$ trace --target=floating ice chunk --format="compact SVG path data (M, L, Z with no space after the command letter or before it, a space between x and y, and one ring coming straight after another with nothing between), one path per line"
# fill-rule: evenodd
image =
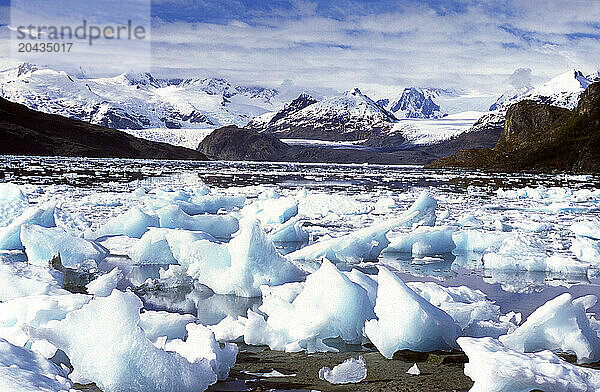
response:
M40 355L30 350L20 347L11 344L5 340L0 338L0 389L4 392L63 392L72 391L73 384L67 377L67 373L57 366Z
M497 251L493 253L486 253L483 258L484 268L490 269L524 271L542 271L573 274L585 274L589 266L572 258L557 255L551 256L547 256L546 251L546 245L539 239L533 236L518 235L505 238Z
M215 339L213 332L204 325L190 323L185 327L187 331L187 338L184 342L180 339L172 340L165 345L165 350L176 352L191 362L197 362L201 360L208 360L218 379L223 380L227 378L230 370L235 363L238 351L237 345L232 343L225 343L223 349Z
M295 197L299 203L299 213L305 216L326 216L330 214L343 215L357 215L366 214L372 211L373 207L369 204L346 195L338 194L315 192L309 192L305 189L300 189Z
M144 331L147 338L154 342L160 337L165 337L169 340L176 339L184 339L187 333L186 330L186 325L195 321L196 317L189 314L184 314L172 313L164 311L146 311L140 314L140 326Z
M270 285L277 285L301 279L305 274L278 252L257 221L244 219L240 223L240 232L228 244L219 244L205 240L196 241L181 249L178 259L179 263L187 268L187 273L201 283L209 287L217 294L233 294L245 297L260 296L260 286L265 284Z
M55 204L50 203L38 208L39 207L31 207L27 209L20 215L14 219L11 223L4 227L0 227L0 249L7 250L23 250L23 245L20 237L21 231L21 227L26 224L35 224L44 227L56 227L54 216Z
M28 333L35 338L46 339L66 353L75 371L79 376L95 383L104 392L116 392L133 390L154 391L202 391L215 382L217 378L208 361L204 359L192 363L178 354L165 351L154 346L139 326L141 301L135 294L114 290L110 296L97 298L78 310L69 313L66 318L45 328L27 328Z
M407 286L434 306L436 306L450 315L463 330L470 325L481 320L491 320L498 321L500 316L500 307L494 304L488 300L484 293L478 290L474 290L465 286L453 287L444 287L433 282L409 282Z
M435 210L437 202L424 191L407 211L401 217L379 223L367 228L361 229L347 235L323 241L307 246L288 255L292 260L319 260L325 258L335 262L359 262L363 260L376 260L380 254L390 243L386 236L389 231L396 227L411 227L415 225L425 225L434 226L436 217Z
M596 220L592 221L588 220L589 221L581 221L573 223L570 228L577 236L588 237L593 239L600 240L600 221Z
M108 273L100 276L91 282L87 284L86 288L88 293L93 295L97 297L106 297L110 295L112 291L116 288L118 284L123 278L123 274L119 268L115 267Z
M333 384L342 384L359 383L365 379L367 375L367 370L364 358L360 355L358 359L349 358L340 364L331 369L328 367L324 367L319 370L319 378Z
M448 227L442 228L438 228L420 227L405 235L401 235L391 240L391 242L384 252L411 253L416 256L422 256L437 255L452 252L455 248L452 235L457 229Z
M323 339L339 337L347 342L353 343L360 342L365 321L375 316L366 291L343 274L328 260L324 260L319 269L307 277L301 291L296 296L294 292L300 286L292 286L291 296L279 290L266 292L259 310L268 316L266 322L268 332L261 339L274 350L284 350L289 351L289 347L311 350L309 346L312 342L322 341ZM246 343L255 344L250 336L245 336Z
M28 199L17 185L9 183L0 183L0 227L8 225L12 220L21 214L29 205Z
M160 220L160 228L181 229L195 231L203 231L217 238L223 238L227 239L240 228L237 220L234 216L220 215L199 215L191 216L187 214L179 207L174 205L170 205L157 210L156 212Z
M409 370L405 373L412 375L419 375L421 374L420 370L415 362L412 367L408 369Z
M303 223L296 218L292 218L289 220L280 227L268 235L272 241L277 242L303 242L308 241L309 237L309 233L302 227Z
M388 213L393 209L397 207L396 202L392 197L386 196L388 197L382 197L378 198L375 204L375 207L373 212L377 214L383 214Z
M457 251L471 251L481 253L490 250L497 250L506 236L496 232L490 232L471 230L463 230L454 233L452 235Z
M134 207L126 212L110 219L96 231L86 235L86 238L94 240L106 236L110 236L125 235L134 238L141 238L144 233L147 232L149 227L159 227L159 218L156 216L148 215L138 207Z
M29 325L35 327L44 326L52 320L60 320L64 318L67 313L80 308L85 304L90 301L91 297L86 295L76 294L67 294L63 295L44 295L24 297L5 302L0 303L0 336L15 345L23 346L30 340L21 327L23 325Z
M600 389L600 371L588 369L567 363L549 351L528 354L517 352L505 347L495 339L489 338L472 338L462 337L458 339L458 343L469 358L469 362L465 364L464 373L473 380L474 384L469 392L525 392L533 390L542 390L548 392L578 391L585 392L596 391Z
M244 206L240 212L245 217L253 217L259 220L263 224L282 224L298 214L298 202L292 197L279 197L263 200L258 200L248 205Z
M438 350L448 350L456 347L456 339L461 333L460 328L447 313L433 305L410 289L406 284L386 268L380 265L378 279L378 289L375 309L375 313L378 319L368 320L365 325L365 334L383 355L387 358L391 358L396 351L404 349L423 352Z
M46 267L41 267L22 262L8 262L4 263L0 263L0 301L7 301L18 298L35 295L53 295L68 294L68 291L63 289L63 274L58 271L52 270Z
M104 259L110 253L107 249L95 242L72 236L61 228L47 228L30 224L26 224L22 226L20 235L21 241L25 248L25 252L29 263L41 266L47 266L50 259L59 252L62 264L67 267L77 265L87 260L91 260L98 262Z
M475 217L474 215L470 214L465 216L459 221L459 223L462 227L475 229L483 227L483 222Z
M572 245L570 249L573 254L580 260L591 264L591 265L600 266L600 242L584 237L577 237L572 240Z
M593 306L597 300L595 296L582 297L574 300L569 293L564 293L541 306L529 316L527 320L512 333L500 337L499 339L506 347L523 352L533 352L543 350L570 352L576 354L578 363L588 363L600 360L600 338L590 326L590 322L586 315L586 308Z
M170 229L162 229L152 228L146 232L138 242L133 246L128 254L132 261L136 264L143 265L147 264L162 265L177 264L177 260L174 253L179 257L182 246L184 247L193 242L198 240L217 241L210 234L198 231L194 231Z
M476 337L489 337L496 338L513 332L518 326L510 321L486 320L478 320L468 325L468 327L463 330L463 336Z
M234 341L245 335L246 322L247 318L241 317L233 318L232 316L228 315L216 325L208 326L208 328L214 333L216 341Z

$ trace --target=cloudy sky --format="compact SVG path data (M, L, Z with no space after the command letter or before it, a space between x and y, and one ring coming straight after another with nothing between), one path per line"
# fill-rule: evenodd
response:
M253 85L276 86L287 80L307 88L321 87L344 90L357 86L376 97L394 93L401 87L410 85L458 88L475 94L494 95L512 85L536 84L574 67L590 73L600 69L600 1L466 1L316 0L312 1L296 0L153 0L151 6L151 68L159 77L218 76ZM105 64L91 69L92 73L119 73L124 54L105 53ZM72 56L61 60L67 67L81 61ZM6 7L8 0L0 0Z

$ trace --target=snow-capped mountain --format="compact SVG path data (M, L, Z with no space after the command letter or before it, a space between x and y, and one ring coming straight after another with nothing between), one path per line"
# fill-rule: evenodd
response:
M263 115L251 121L247 126L252 129L262 132L272 133L281 138L292 138L334 140L354 140L367 139L385 130L390 129L396 119L394 115L389 112L356 88L341 95L331 97L318 101L306 94L302 94L279 111Z
M41 68L31 64L23 63L0 72L0 95L8 100L19 103L39 111L61 115L109 127L123 129L168 128L213 128L230 124L243 125L255 116L271 111L280 106L277 90L258 87L237 86L223 79L157 79L149 74L126 73L111 78L79 79L62 71Z
M519 91L514 89L508 90L500 96L494 104L490 107L490 111L480 118L474 126L475 129L482 129L494 127L502 127L508 107L513 104L525 100L529 100L545 104L571 109L575 108L583 91L592 83L600 81L600 73L585 76L580 70L572 69L553 78L540 86L535 88L529 87L523 88Z
M392 113L398 118L439 118L445 115L441 110L440 105L436 102L436 98L443 94L448 94L448 91L434 88L425 88L409 87L404 89L402 93L393 100L385 99L377 100L378 103Z

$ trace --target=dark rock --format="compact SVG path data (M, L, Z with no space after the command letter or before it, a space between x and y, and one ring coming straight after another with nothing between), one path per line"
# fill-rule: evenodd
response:
M134 137L124 132L56 115L52 115L35 111L24 106L0 98L0 154L15 155L43 155L130 158L163 159L184 159L207 160L206 156L193 150L164 143L150 141Z
M576 109L572 111L530 101L522 101L511 106L508 110L504 127L497 145L491 149L479 149L461 150L454 155L434 162L431 167L460 167L481 168L498 171L522 171L549 172L554 170L567 171L578 173L600 173L600 83L592 83L583 93Z

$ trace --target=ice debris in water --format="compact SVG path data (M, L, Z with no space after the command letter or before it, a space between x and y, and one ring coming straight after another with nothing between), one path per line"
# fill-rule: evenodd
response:
M138 207L133 207L128 211L110 219L96 231L92 232L86 233L85 237L89 239L95 240L101 237L108 236L114 236L123 235L134 238L141 238L144 233L148 231L149 227L159 227L159 219L157 216L147 214Z
M272 241L277 242L303 242L308 241L309 237L309 233L303 228L303 222L296 218L292 218L268 235Z
M180 229L198 231L203 231L217 238L222 238L227 239L239 229L238 221L235 217L227 215L188 215L179 207L175 205L169 205L156 211L160 221L160 228Z
M45 227L55 227L56 225L54 217L55 205L54 203L48 203L40 207L29 207L20 215L14 219L6 226L0 228L0 249L5 250L23 250L23 246L20 235L22 226L26 224L33 224Z
M67 377L67 373L62 369L39 354L25 348L13 345L0 337L0 390L4 392L63 392L72 391L73 384Z
M527 392L533 390L541 390L547 392L562 392L567 391L590 392L600 390L600 371L581 367L567 363L549 351L543 351L536 353L522 353L503 346L499 341L491 338L474 338L462 337L458 339L458 344L469 358L469 362L465 364L464 373L473 380L474 384L469 392Z
M87 291L90 294L92 294L97 297L105 297L109 296L123 278L124 276L119 268L115 267L110 272L105 274L98 277L94 280L86 285Z
M502 233L471 230L460 230L452 234L453 240L457 251L470 251L480 253L497 250L506 236Z
M136 295L115 290L110 296L96 298L80 309L71 312L62 320L44 328L26 327L27 332L34 338L45 339L65 352L69 358L74 370L71 379L77 382L95 382L100 389L106 392L116 392L133 390L156 391L166 392L185 391L193 392L206 390L208 386L216 382L217 376L211 365L212 358L204 358L205 354L210 356L213 345L209 348L204 346L207 340L201 341L201 346L189 349L199 354L191 361L178 354L155 347L139 326L142 303Z
M63 289L64 276L61 272L44 267L29 264L25 262L5 262L0 259L0 301L7 301L18 298L36 295L55 295L68 294L68 291Z
M414 203L401 217L382 222L340 237L318 242L291 253L289 257L295 260L319 260L324 257L335 262L359 262L363 260L376 260L381 252L391 243L386 236L389 231L397 227L411 227L415 225L421 225L434 226L436 217L435 210L437 203L424 190Z
M179 263L187 268L187 273L199 282L209 287L217 294L233 294L245 297L260 296L260 286L264 284L273 285L299 280L305 276L303 272L277 251L272 242L265 233L257 220L249 219L243 219L240 223L240 231L229 243L220 244L205 240L200 240L185 244L175 257Z
M328 367L324 367L319 370L319 378L333 384L342 384L359 383L365 379L367 375L367 370L364 358L360 355L358 359L353 358L349 358L340 364L336 365L331 369Z
M24 224L20 232L21 241L25 247L25 251L29 263L41 266L47 266L50 259L58 253L60 256L62 264L66 267L75 266L87 260L91 260L98 262L104 259L110 252L98 243L81 238L73 236L61 228L47 228L30 224Z
M593 295L586 296L574 299L570 293L565 293L547 302L532 313L523 324L513 332L498 338L506 347L523 352L532 352L544 350L567 352L576 354L578 363L588 363L600 361L600 338L595 330L591 329L590 322L585 311L595 305L597 298Z
M410 367L406 373L412 375L419 375L421 374L420 370L417 365L418 364L414 363L413 366Z
M378 287L375 309L376 319L367 321L365 325L365 334L382 354L386 358L391 358L396 351L404 349L422 352L437 350L448 350L456 348L456 339L461 333L461 329L447 313L433 305L410 289L404 282L385 267L379 266Z
M483 257L483 263L485 268L489 269L504 270L527 271L540 271L570 274L586 274L589 267L589 265L567 256L556 255L548 256L546 250L546 245L539 239L532 236L519 235L507 237L496 252L486 253Z
M144 199L145 204L152 210L157 210L169 205L176 205L187 214L191 215L206 214L204 213L215 214L221 209L229 211L237 207L240 208L244 206L247 198L243 195L215 195L205 194L204 191L200 192L189 192L181 190L170 191L161 189L155 189L150 191Z

